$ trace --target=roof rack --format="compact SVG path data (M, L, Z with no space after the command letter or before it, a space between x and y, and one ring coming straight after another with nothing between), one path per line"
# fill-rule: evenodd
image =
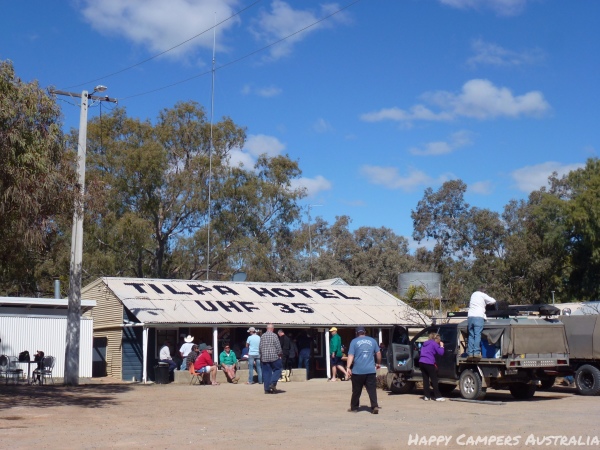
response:
M542 316L551 316L558 315L561 313L560 309L552 305L542 304L535 304L533 305L506 305L503 309L499 310L494 309L486 311L486 316L489 318L506 318L518 316L527 316L531 315ZM448 312L446 317L468 317L468 311L462 311L460 312Z

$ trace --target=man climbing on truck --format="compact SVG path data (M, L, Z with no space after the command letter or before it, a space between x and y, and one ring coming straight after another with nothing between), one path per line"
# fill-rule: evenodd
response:
M486 318L486 306L497 303L495 299L486 294L486 289L483 285L471 295L468 311L468 347L467 351L468 357L476 359L481 359L481 335Z

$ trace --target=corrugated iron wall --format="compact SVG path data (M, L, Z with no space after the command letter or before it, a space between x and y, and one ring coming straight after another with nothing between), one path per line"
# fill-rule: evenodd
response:
M43 350L45 355L56 357L55 365L53 371L53 376L62 378L64 374L66 335L67 316L59 317L28 316L23 315L19 316L0 316L0 337L2 341L0 345L0 353L16 357L20 352L28 350L32 359L37 350ZM93 321L82 317L80 328L80 356L79 377L92 377L92 345ZM24 365L21 367L26 371L28 366Z

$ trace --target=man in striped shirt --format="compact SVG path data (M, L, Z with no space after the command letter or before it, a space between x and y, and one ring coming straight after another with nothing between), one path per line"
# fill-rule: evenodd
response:
M281 356L283 352L281 347L279 338L274 332L274 324L267 324L267 331L261 336L259 348L262 372L265 394L271 394L276 393L276 388L277 382L281 376L282 366Z

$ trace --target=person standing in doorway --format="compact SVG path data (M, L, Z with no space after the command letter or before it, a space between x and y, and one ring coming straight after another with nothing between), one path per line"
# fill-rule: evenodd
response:
M330 355L331 369L332 375L330 381L337 381L337 372L339 369L342 374L343 372L343 378L346 379L347 377L347 373L343 366L342 357L342 347L341 338L336 327L333 327L329 330L331 334L330 343Z
M306 379L309 380L310 363L312 343L312 339L306 330L302 330L299 334L297 338L297 344L299 351L299 355L298 368L306 368Z
M256 333L255 327L251 327L247 330L249 334L246 342L246 346L248 349L248 367L249 375L248 380L246 384L253 384L254 373L254 369L256 369L259 384L263 384L262 376L262 372L260 360L259 347L261 339Z
M380 368L381 360L381 355L377 341L371 337L366 336L366 331L364 327L356 327L356 338L353 339L350 344L347 363L348 365L347 373L351 376L352 388L351 402L349 412L354 412L358 411L360 398L363 387L365 387L369 396L372 414L378 414L379 410L376 388L376 371Z
M180 355L182 359L182 363L180 369L183 371L188 369L187 357L190 352L195 344L193 343L194 337L190 335L186 336L188 337L184 337L184 342L179 349Z
M282 351L282 370L288 370L288 362L291 349L291 341L289 337L285 333L282 329L279 329L277 333L279 338Z
M266 332L261 336L260 341L259 349L265 394L272 394L276 393L276 385L281 376L282 368L282 363L281 358L282 354L282 350L279 338L274 332L274 328L273 324L268 324Z
M468 311L468 334L469 332L467 353L468 358L481 359L481 335L486 318L486 306L497 303L495 299L486 294L486 288L482 286L471 295Z

